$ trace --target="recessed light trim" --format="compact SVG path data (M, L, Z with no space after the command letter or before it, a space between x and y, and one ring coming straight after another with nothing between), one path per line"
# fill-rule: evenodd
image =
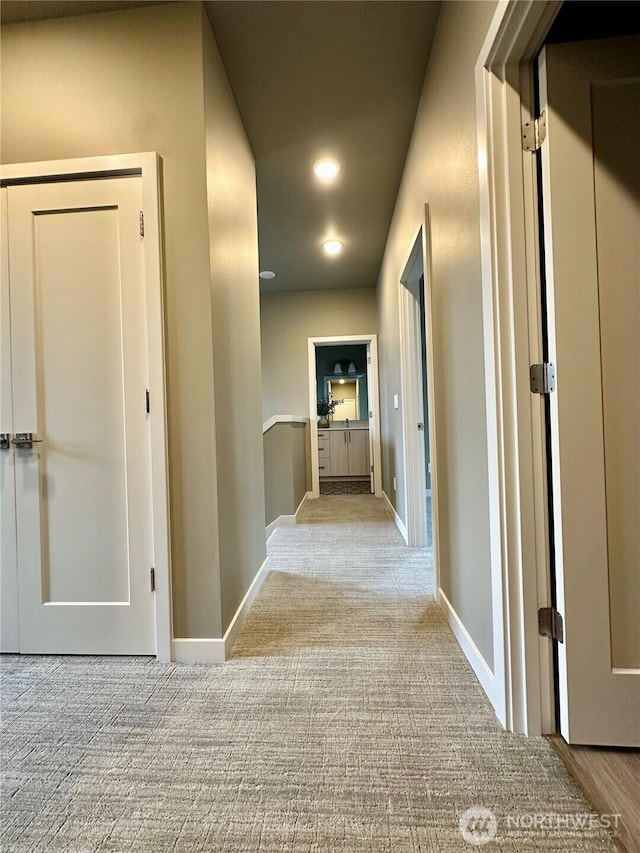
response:
M270 280L275 278L276 277L276 273L272 271L268 270L264 270L259 272L259 277L265 280Z
M340 170L340 163L336 160L332 158L321 158L314 163L313 170L318 179L326 183L333 181L337 176Z
M323 242L322 246L325 253L331 256L336 256L342 251L343 245L342 241L335 239L330 239Z

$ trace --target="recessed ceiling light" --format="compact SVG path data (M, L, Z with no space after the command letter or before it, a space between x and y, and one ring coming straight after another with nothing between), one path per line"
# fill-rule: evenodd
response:
M313 170L317 177L324 182L329 182L334 180L340 170L340 165L338 161L332 158L322 158L314 163Z
M334 239L323 241L322 246L325 252L329 255L335 256L340 253L343 247L343 244L340 240Z
M276 277L276 273L272 271L268 270L264 270L259 272L259 276L260 278L268 280L273 279Z

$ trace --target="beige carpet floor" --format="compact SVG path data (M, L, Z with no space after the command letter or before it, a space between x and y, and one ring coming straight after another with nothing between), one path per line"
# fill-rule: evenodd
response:
M2 661L2 850L12 853L121 853L228 851L234 853L432 852L451 853L480 849L462 839L459 818L468 807L485 806L495 814L498 834L483 850L604 853L614 848L599 826L579 826L593 815L546 741L504 734L434 601L429 552L405 547L390 521L294 525L276 530L269 543L270 572L237 640L231 661L221 666L163 665L152 660L5 656ZM539 815L569 816L561 829L533 825ZM520 827L509 826L510 817L520 819Z
M383 499L370 495L343 495L322 495L318 498L305 500L298 513L298 524L325 523L350 523L380 521L390 521L392 517L390 512Z

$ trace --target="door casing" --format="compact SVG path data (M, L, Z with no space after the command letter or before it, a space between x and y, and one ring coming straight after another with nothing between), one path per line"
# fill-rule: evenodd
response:
M372 416L370 420L371 460L374 468L373 477L373 492L378 497L382 497L381 468L379 382L377 334L368 335L312 337L308 338L309 403L312 487L311 497L319 497L318 444L316 366L315 355L316 345L348 344L369 344L371 361L368 367L368 387Z
M163 285L161 190L162 159L154 151L134 154L5 165L0 167L0 182L2 186L60 181L76 181L110 177L141 175L144 218L144 276L151 412L150 423L151 451L151 492L153 527L153 554L155 574L155 610L156 656L160 661L169 661L171 657L172 624L171 619L171 585L168 464L167 443ZM18 602L16 597L14 610L18 613Z
M534 117L533 61L560 7L556 0L500 0L476 63L475 72L480 204L480 222L485 378L488 455L490 543L494 641L494 679L492 701L498 717L507 730L533 735L555 732L552 648L549 640L538 635L537 608L550 604L545 433L543 403L529 388L529 365L542 361L536 159L521 146L522 123Z
M419 224L408 254L399 274L398 295L399 302L400 338L403 441L403 463L407 537L407 545L412 546L430 545L432 549L437 582L439 581L438 560L438 502L434 389L434 362L431 299L431 268L430 213L429 204L424 205L424 221ZM429 433L432 505L432 541L428 542L425 506L426 485L424 440L417 429L417 421L425 421L422 387L422 370L426 370L429 411L425 426ZM419 366L422 358L419 335L420 311L416 300L408 287L409 283L417 282L422 274L424 279L425 317L425 333L427 348L427 365Z

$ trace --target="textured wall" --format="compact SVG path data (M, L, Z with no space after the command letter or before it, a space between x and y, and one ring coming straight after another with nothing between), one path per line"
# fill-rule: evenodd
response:
M474 65L495 8L495 2L452 2L443 4L378 284L380 335L384 489L403 519L407 518L403 498L401 411L393 409L393 394L401 394L397 282L424 216L424 204L430 204L433 265L432 296L434 359L434 381L438 479L441 586L489 665L493 664L493 647L489 545L488 492L483 356L478 176L475 113ZM398 479L398 493L394 496L391 481L394 474Z

